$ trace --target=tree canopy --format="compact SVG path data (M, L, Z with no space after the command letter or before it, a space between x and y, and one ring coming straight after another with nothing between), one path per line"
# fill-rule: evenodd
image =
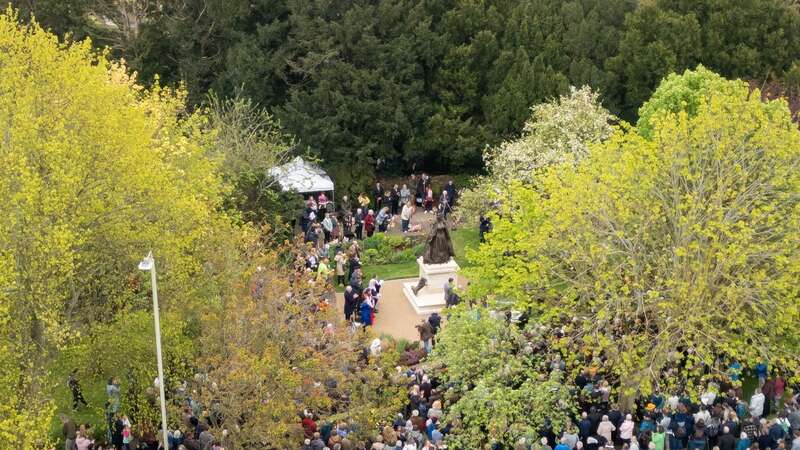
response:
M438 0L307 2L260 0L206 0L113 2L108 0L20 1L11 2L60 35L68 33L75 38L91 37L96 46L109 46L113 55L124 58L147 82L157 75L170 86L184 80L191 94L189 104L200 105L211 89L222 98L242 96L274 113L303 148L317 154L345 190L361 190L370 171L351 173L346 170L353 166L409 169L412 163L427 170L474 171L482 169L482 149L513 138L521 132L532 105L569 92L569 86L588 86L602 95L603 106L626 121L635 122L638 111L664 76L702 64L726 77L754 80L759 86L767 82L796 83L788 74L800 56L800 12L793 3L780 0L661 0L642 2L623 0L532 0L497 2Z
M441 382L449 387L446 396L448 408L447 419L455 424L448 438L448 445L456 449L476 449L490 443L497 443L508 449L523 436L532 444L540 430L549 427L559 429L568 424L575 409L569 389L563 381L565 373L557 371L550 373L545 355L534 349L540 345L540 337L533 332L509 325L503 318L494 317L486 308L461 308L451 313L447 326L437 339L437 345L429 361L430 366L444 368L437 373Z
M753 361L769 357L773 364L795 370L798 336L792 325L797 319L797 264L798 178L795 168L800 158L799 136L784 101L763 102L757 92L752 95L746 82L724 80L702 69L667 79L644 107L653 133L645 135L623 126L605 143L593 146L584 164L555 166L541 178L542 190L517 183L510 188L487 244L471 257L474 265L466 269L472 296L490 298L495 305L527 310L542 324L564 327L568 338L553 344L573 356L603 356L630 395L636 388L649 393L653 383L676 381L667 370L679 363L687 368L690 382L732 360ZM695 102L667 102L674 92L690 93ZM710 79L723 89L706 89L697 77Z
M220 207L228 189L219 172L219 161L212 151L214 134L205 115L189 113L185 108L186 92L154 86L148 89L137 84L123 66L94 51L89 44L59 44L57 38L36 26L20 26L14 14L0 16L0 40L2 47L0 118L3 123L0 191L4 197L0 222L1 270L5 288L0 292L2 359L10 371L4 372L0 392L4 396L3 441L21 449L42 445L52 416L44 413L52 408L53 368L57 352L82 343L87 334L104 332L90 325L113 322L118 315L150 306L136 264L151 249L157 257L160 277L168 281L162 290L162 304L167 310L189 301L212 302L218 298L220 285L213 269L205 265L218 258L220 241L238 233ZM135 342L128 342L128 363L139 360ZM106 350L106 357L122 357Z

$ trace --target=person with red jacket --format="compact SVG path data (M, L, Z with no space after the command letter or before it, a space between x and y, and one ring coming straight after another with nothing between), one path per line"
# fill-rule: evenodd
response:
M375 228L375 218L373 210L369 210L364 220L364 228L367 233L367 237L371 237L373 235Z
M312 438L317 430L317 426L313 419L312 420L312 415L308 411L304 411L303 417L301 421L301 424L304 430L304 435L305 433L306 438Z

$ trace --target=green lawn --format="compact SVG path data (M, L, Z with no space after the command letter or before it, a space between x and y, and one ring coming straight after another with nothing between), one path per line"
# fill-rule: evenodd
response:
M66 384L67 379L70 368L66 364L66 357L62 355L53 369L58 379L64 381L54 388L53 398L57 407L57 411L53 418L51 431L53 438L61 439L61 423L58 414L63 413L69 416L78 424L87 423L91 424L94 437L104 439L106 427L104 423L104 405L107 399L105 391L105 380L98 379L94 380L84 377L80 378L83 394L88 403L88 407L81 405L77 411L71 410L72 397L71 392Z
M417 261L413 260L408 262L390 264L374 265L366 265L362 268L365 277L368 279L374 274L378 275L379 279L387 280L417 277L419 272ZM450 231L456 255L455 258L457 263L462 267L467 266L466 253L466 248L477 248L479 243L479 239L477 227L466 227Z
M466 251L468 248L475 249L479 246L479 234L477 226L467 226L451 231L451 237L453 242L456 255L455 257L456 261L461 267L465 267L469 265L466 259Z

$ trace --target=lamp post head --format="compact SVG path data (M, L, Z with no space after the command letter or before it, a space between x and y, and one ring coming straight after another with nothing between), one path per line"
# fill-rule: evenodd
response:
M150 251L146 257L139 263L138 268L139 270L146 271L150 271L153 269L154 265L154 260L152 255L152 251Z

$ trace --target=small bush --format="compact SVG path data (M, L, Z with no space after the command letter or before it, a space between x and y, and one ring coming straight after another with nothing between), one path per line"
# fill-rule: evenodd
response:
M377 265L403 263L416 260L417 257L421 255L424 250L424 244L410 237L387 235L383 233L378 233L369 238L365 239L362 243L364 250L362 254L362 263L369 265Z

